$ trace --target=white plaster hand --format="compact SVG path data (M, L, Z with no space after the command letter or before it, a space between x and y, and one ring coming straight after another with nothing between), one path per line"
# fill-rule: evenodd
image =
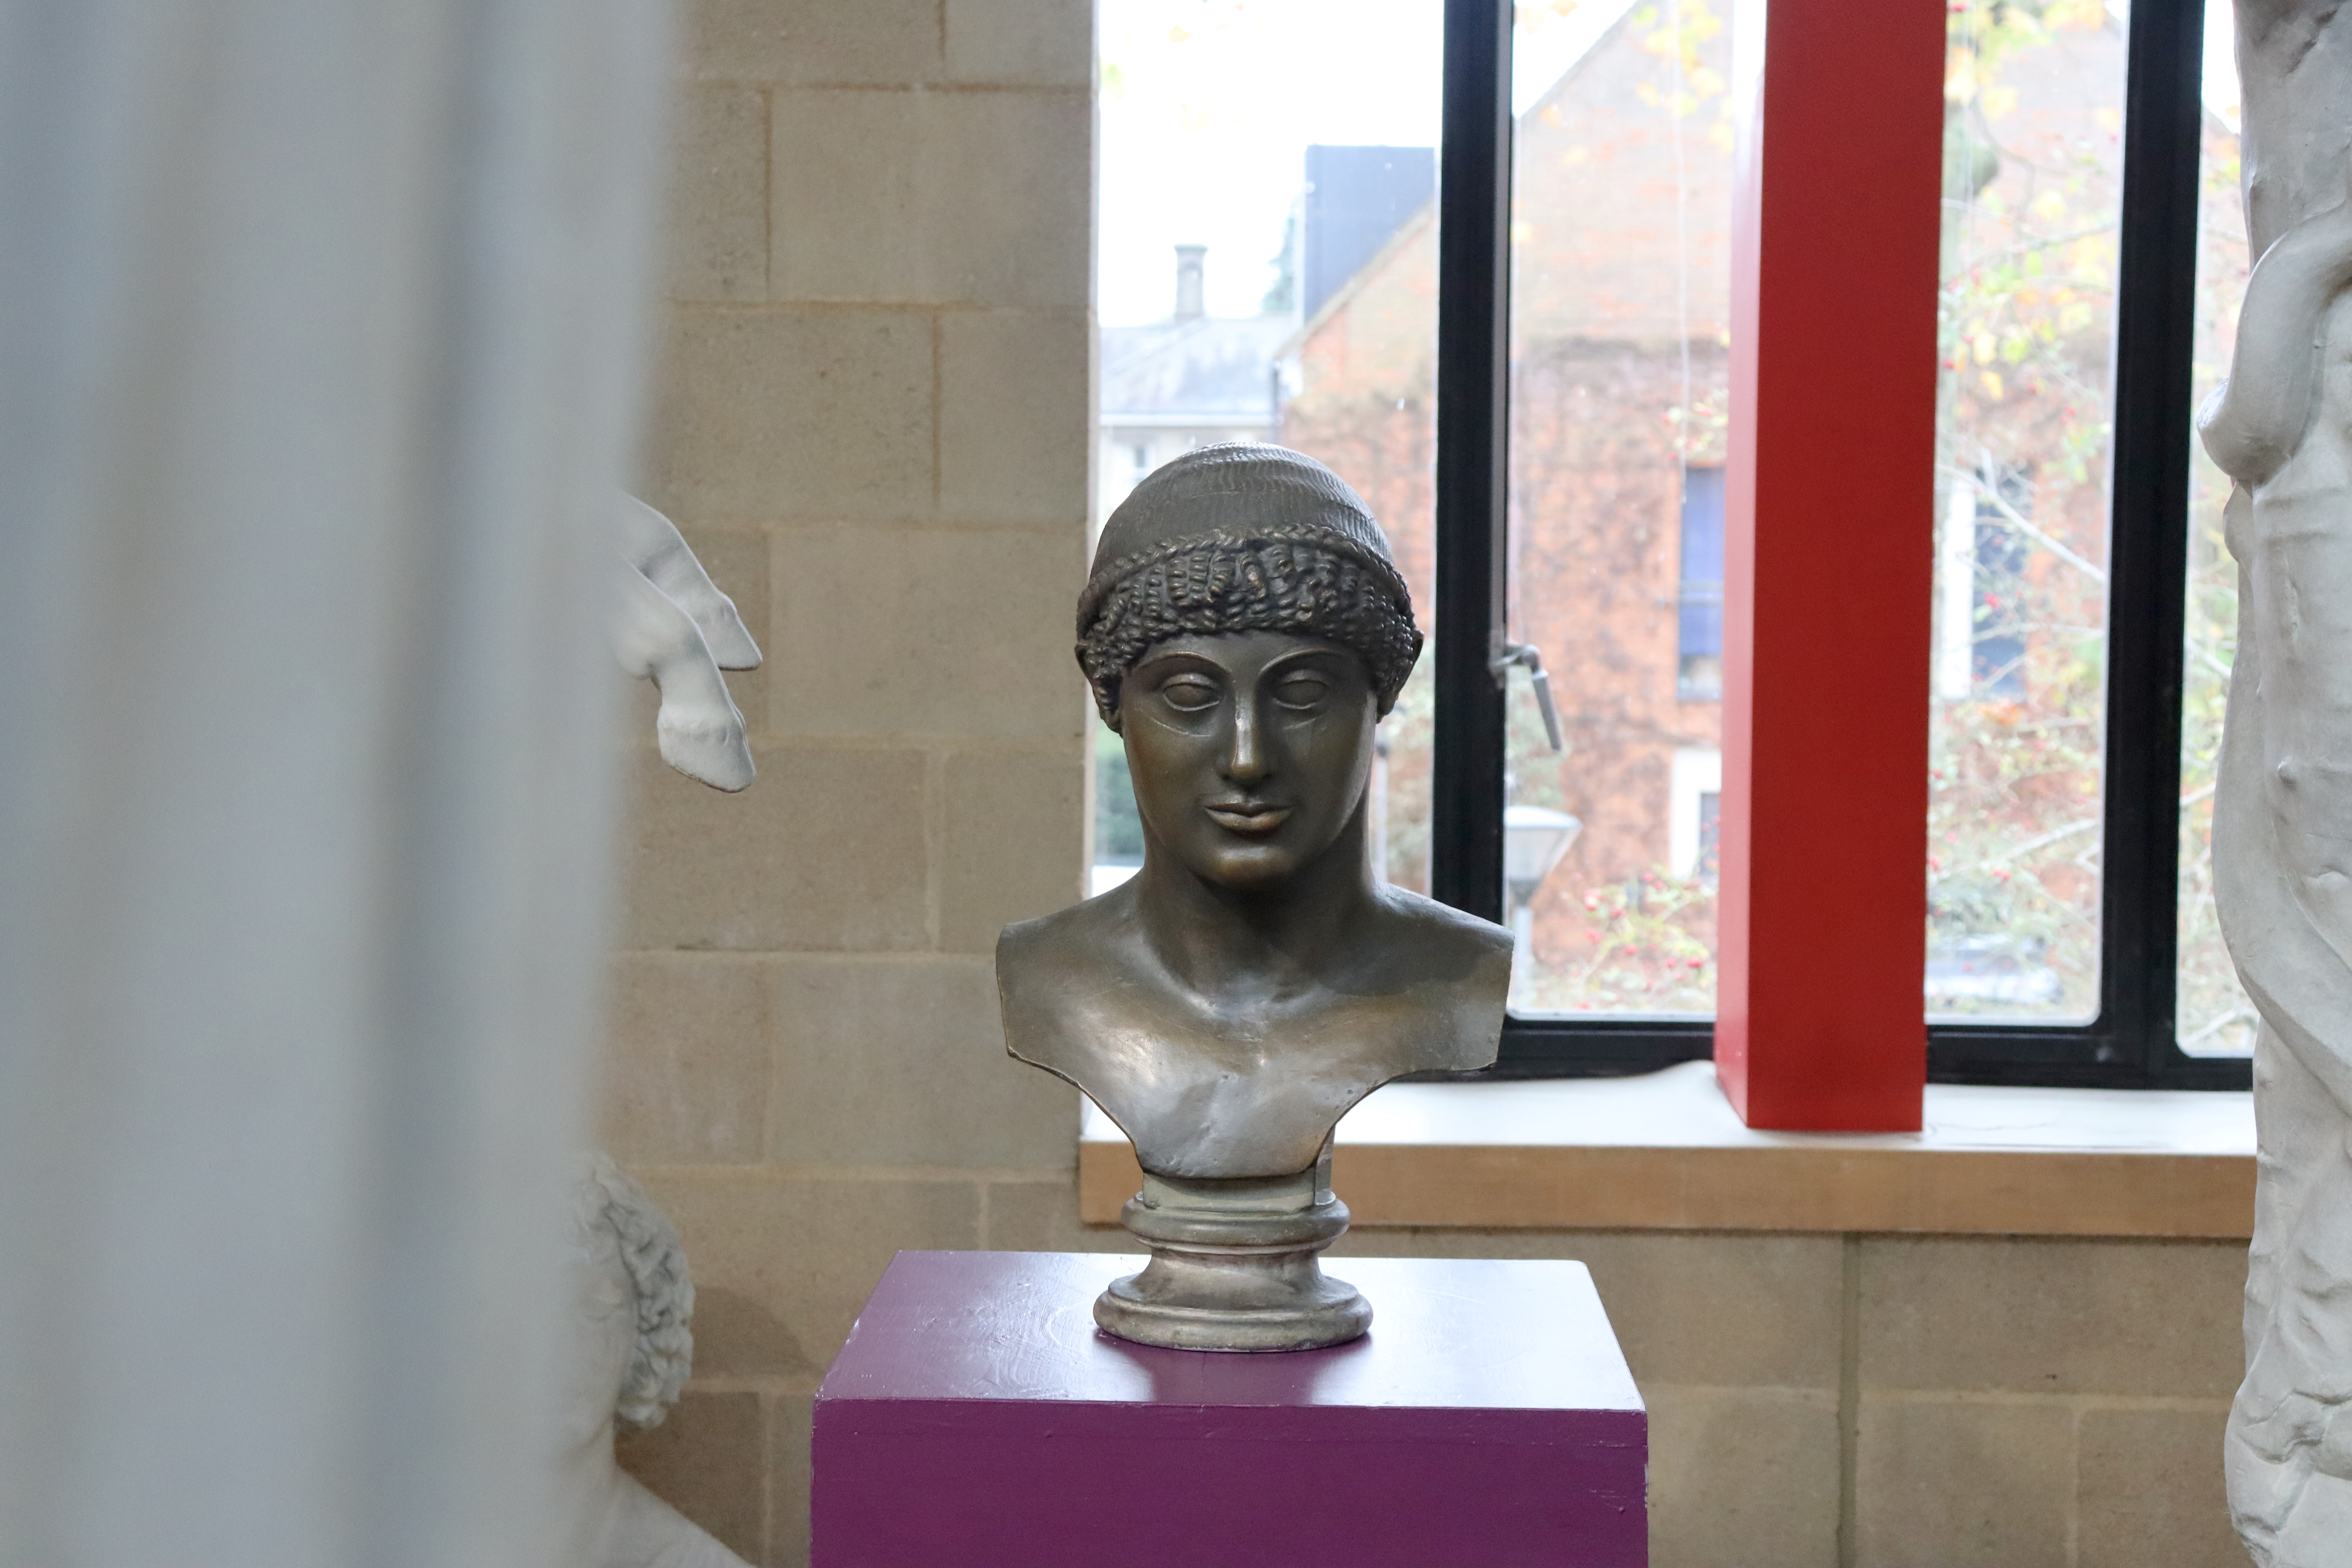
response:
M617 510L621 532L620 597L614 630L614 653L626 674L654 681L661 695L655 728L661 755L671 767L716 788L735 793L748 787L757 776L741 715L729 694L720 668L757 668L761 654L730 600L714 585L669 520L634 497L623 496Z
M625 495L620 519L624 556L660 592L691 617L719 669L751 670L761 667L762 655L730 599L716 587L673 523L659 511L636 498Z

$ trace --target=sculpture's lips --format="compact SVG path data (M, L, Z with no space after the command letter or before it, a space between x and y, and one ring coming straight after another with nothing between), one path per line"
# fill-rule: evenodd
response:
M1264 835L1272 833L1283 824L1291 813L1292 808L1244 802L1220 802L1207 805L1204 808L1212 818L1228 830L1248 835Z

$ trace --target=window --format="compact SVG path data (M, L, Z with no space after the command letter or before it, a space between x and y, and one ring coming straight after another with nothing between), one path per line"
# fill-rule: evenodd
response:
M1937 699L1949 712L1958 704L1991 700L2026 700L2032 695L2026 679L2028 607L2036 595L2024 508L2032 506L2032 487L2015 474L1958 473L1948 477L1937 565Z
M1685 748L1676 750L1672 758L1669 874L1678 879L1695 879L1710 890L1715 886L1719 839L1719 808L1722 774L1722 752L1716 749Z
M1682 476L1676 672L1677 696L1684 701L1719 701L1722 683L1724 557L1724 470L1720 468L1685 467Z
M1506 699L1505 787L1510 806L1562 809L1581 823L1575 845L1528 901L1532 914L1515 983L1512 1010L1523 1019L1569 1022L1666 1016L1703 1030L1715 1005L1715 883L1700 871L1701 795L1719 789L1731 183L1729 0L1519 6L1514 47L1510 174L1507 573L1510 637L1542 653L1569 744L1555 754L1524 684Z
M2237 568L2222 544L2222 511L2231 486L2197 443L2191 443L2182 647L2176 1033L2181 1050L2194 1057L2250 1056L2257 1019L2221 938L2211 885L2212 802L2224 706L2235 640ZM2198 209L2197 286L2190 402L2200 405L2226 373L2251 261L2240 189L2239 121L2230 8L2211 0L2206 16L2204 100Z
M1711 889L1716 886L1719 866L1720 824L1720 790L1705 790L1697 795L1698 854L1693 868L1704 885ZM1720 756L1717 752L1715 763L1719 773Z
M1150 430L1159 459L1207 439L1261 432L1327 461L1367 496L1390 535L1433 646L1383 730L1372 795L1377 855L1392 881L1509 921L1520 946L1500 1072L1586 1074L1643 1070L1710 1050L1721 791L1732 154L1730 0L1103 0L1102 424ZM2177 9L2141 0L1958 0L1948 7L1943 252L1934 511L1886 521L1934 534L1927 963L1930 1075L1942 1080L2242 1086L2250 1015L2221 953L2204 870L2214 749L2234 587L2217 538L2224 481L2190 464L2190 408L2224 363L2244 267L2225 31L2195 93L2206 42ZM1532 645L1551 674L1567 745L1554 752L1526 687L1498 692L1490 663L1503 642ZM1097 859L1116 876L1122 828L1098 817ZM1147 468L1139 433L1106 511Z
M2110 521L2109 487L2123 192L2126 27L2102 0L1971 0L1953 7L1948 30L1937 436L1945 538L1938 541L1939 600L1951 648L1939 653L1930 725L1928 1005L1933 1016L2085 1022L2098 1012L2103 949L2101 807Z
M1959 609L1952 570L1969 554L1968 693L1957 692L1957 636L1940 627L1931 815L1930 1071L1948 1079L2243 1088L2252 1030L2211 921L2203 825L2228 654L2216 546L2226 487L2196 453L2189 418L2228 352L2223 322L2245 280L2235 182L2234 82L2227 8L2215 4L2200 32L2195 7L2047 3L1977 5L1954 19L1946 195L1971 258L1947 256L1938 474L1948 486L1939 552L1938 615Z
M2214 1049L2246 1019L2216 946L2202 877L2200 759L2210 773L2226 595L2210 521L2188 537L2190 330L2200 330L2200 376L2227 358L2212 300L2231 297L2242 255L2209 241L2198 294L2177 284L2199 240L2194 201L2201 128L2213 204L2233 195L2222 127L2172 83L2193 80L2203 37L2172 8L2089 0L1965 0L1949 7L1938 513L1935 658L1929 959L1930 1076L1948 1080L2242 1086L2244 1065L2189 1056L2173 1040L2177 986L2191 1049ZM1724 255L1729 140L1722 92L1731 20L1706 0L1517 8L1515 94L1507 111L1494 6L1452 8L1440 366L1440 493L1461 500L1440 522L1438 637L1433 880L1440 897L1489 912L1504 805L1530 800L1530 780L1583 822L1578 846L1534 902L1533 959L1549 974L1591 972L1601 942L1573 942L1575 921L1614 944L1619 984L1516 996L1501 1070L1526 1073L1631 1071L1707 1053L1713 885L1698 844L1714 816L1696 773L1716 746L1710 679L1720 689L1720 494ZM1487 720L1486 626L1541 647L1572 731L1570 756L1555 762L1529 742L1518 689ZM1479 479L1481 453L1506 447L1503 494ZM2183 641L2181 563L2203 594ZM1528 55L1570 64L1530 90ZM1500 605L1479 564L1492 552L1506 562ZM2185 732L2179 676L2184 646L2193 666ZM1491 127L1484 162L1462 143Z

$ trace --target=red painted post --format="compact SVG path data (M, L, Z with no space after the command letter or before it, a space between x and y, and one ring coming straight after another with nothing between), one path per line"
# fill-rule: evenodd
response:
M1738 146L1734 235L1717 1063L1731 1101L1752 1127L1860 1131L1919 1128L1926 1055L1923 993L1937 284L1945 8L1937 0L1742 0L1737 21Z

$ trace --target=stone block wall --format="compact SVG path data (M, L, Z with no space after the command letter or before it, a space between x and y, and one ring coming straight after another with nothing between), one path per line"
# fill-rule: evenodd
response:
M1124 1235L1076 1222L1074 1094L1002 1057L989 955L998 926L1078 897L1085 857L1086 700L1068 651L1067 615L1084 570L1090 402L1091 7L1087 0L695 0L687 7L667 321L644 493L675 518L769 652L766 669L733 679L762 768L750 793L723 797L660 766L640 712L625 912L614 963L604 1137L679 1223L700 1289L695 1382L668 1425L625 1446L625 1463L756 1565L805 1563L808 1400L868 1289L898 1247L1124 1248ZM1705 1234L1365 1230L1341 1252L1579 1258L1591 1264L1653 1411L1653 1562L1660 1568L2222 1567L2242 1563L2221 1511L2219 1438L2235 1370L2242 1246L2116 1241ZM1469 1520L1461 1568L1479 1568Z
M1091 395L1092 14L1087 0L696 0L683 8L667 295L642 493L674 519L762 643L767 667L730 679L761 770L749 793L726 797L667 770L651 749L650 692L639 694L603 1135L680 1225L699 1288L696 1381L668 1425L625 1446L625 1462L755 1564L804 1562L808 1396L893 1249L988 1246L995 1210L1071 1183L1076 1127L1074 1092L1003 1058L990 956L999 927L1080 896L1085 852L1085 692L1070 654L1069 614L1085 571Z
M2242 1243L2062 1238L1381 1227L1353 1230L1331 1255L1570 1258L1588 1264L1651 1414L1651 1568L2243 1568L2245 1558L2228 1525L2219 1457L2224 1419L2239 1374L2238 1326L2246 1249ZM1132 1250L1120 1228L1080 1225L1066 1188L1036 1187L996 1210L993 1246L1042 1250ZM1464 1521L1464 1567L1477 1564L1475 1520Z

